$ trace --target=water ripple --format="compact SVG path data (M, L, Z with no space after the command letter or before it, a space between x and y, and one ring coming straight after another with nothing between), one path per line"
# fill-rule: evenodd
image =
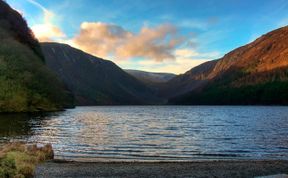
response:
M159 160L174 161L204 159L288 159L288 107L246 107L234 106L230 107L222 106L115 106L100 107L80 107L62 112L45 114L40 116L30 115L0 115L0 143L11 140L22 140L30 142L47 143L52 143L55 150L56 158L61 158L75 160L91 161L128 160L151 160L155 161Z

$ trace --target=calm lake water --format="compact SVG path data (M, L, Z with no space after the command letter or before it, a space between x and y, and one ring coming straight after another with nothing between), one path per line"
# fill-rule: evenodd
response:
M41 144L52 143L55 150L56 158L61 159L84 161L164 161L180 161L210 159L283 159L288 160L288 107L233 106L229 107L225 106L112 106L102 107L80 107L62 112L37 115L0 115L0 142L16 140L21 140L32 143L36 142Z

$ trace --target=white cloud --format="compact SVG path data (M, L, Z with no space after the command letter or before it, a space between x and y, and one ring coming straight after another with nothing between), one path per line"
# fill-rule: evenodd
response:
M50 41L54 41L54 39L58 38L62 38L66 36L58 27L50 23L44 23L42 24L38 24L31 27L32 31L34 32L36 37L37 37L39 41L44 42Z
M116 61L117 64L124 68L132 68L140 70L155 72L169 72L173 73L178 74L184 73L192 68L197 66L205 62L221 57L220 53L218 52L200 53L190 48L182 48L184 49L179 49L175 51L176 56L175 60L166 61L162 62L150 60L144 60L136 62L134 61L129 60L123 61Z
M175 59L174 51L179 45L183 43L183 38L179 35L176 27L170 24L164 24L151 28L143 26L139 33L133 33L124 29L121 26L99 22L82 22L80 29L80 33L72 39L73 43L71 44L75 45L85 51L101 57L105 57L109 55L112 55L119 59L128 59L137 57L155 60L158 61L162 61L170 59Z
M66 37L66 36L59 27L53 24L53 18L55 17L54 13L50 11L39 3L34 0L25 0L28 2L41 9L43 13L43 22L38 24L33 25L31 28L38 40L43 42L44 41L53 41L56 39L62 38Z
M164 24L153 27L143 26L138 33L131 32L118 25L99 22L84 22L81 24L79 33L71 38L67 38L63 31L52 22L55 17L55 14L34 0L26 0L41 9L43 13L43 22L33 25L32 28L37 38L41 41L56 41L69 44L94 55L102 58L111 59L123 68L131 68L155 72L170 72L178 74L183 73L198 65L210 60L215 59L220 57L220 53L216 52L203 53L196 50L195 45L187 45L183 48L189 41L194 44L197 43L197 39L191 36L184 40L183 36L179 35L177 28L173 25L169 24ZM205 29L207 26L207 22L201 24L200 22L192 21L182 21L182 25L192 28L196 28Z
M192 68L197 66L203 63L208 61L209 60L199 59L188 59L184 58L186 59L177 59L174 61L164 63L161 65L160 65L156 63L147 63L147 61L144 61L140 62L141 68L143 70L145 70L155 72L168 72L177 74L181 74L184 73Z
M82 23L80 33L68 42L71 45L93 54L96 56L108 59L114 59L113 61L121 67L156 72L171 72L177 74L184 73L192 68L210 60L217 59L221 57L220 53L216 51L208 52L199 52L193 45L191 46L179 48L179 45L187 41L183 41L183 39L177 35L177 29L171 25L161 25L154 28L143 27L138 34L130 32L120 26L98 22L92 23L86 22ZM138 61L134 59L138 57Z
M175 51L175 55L179 58L179 57L183 58L187 58L197 56L200 54L194 50L186 48L182 48L184 49L178 49Z

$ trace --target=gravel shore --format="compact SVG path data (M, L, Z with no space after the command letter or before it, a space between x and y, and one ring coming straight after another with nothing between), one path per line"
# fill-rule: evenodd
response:
M48 162L38 166L36 170L36 177L40 178L78 177L123 177L128 178L151 177L194 177L198 178L208 177L227 178L231 177L235 178L240 177L246 178L260 176L264 176L276 174L288 174L288 161L250 161L209 161L189 162L157 163L121 162L123 163L91 163L69 162Z

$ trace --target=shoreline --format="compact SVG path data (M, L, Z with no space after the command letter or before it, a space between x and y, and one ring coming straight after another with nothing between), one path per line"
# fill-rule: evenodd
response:
M80 162L61 160L54 160L39 165L36 170L36 177L47 177L45 178L54 177L132 177L181 177L225 177L250 177L265 176L279 174L288 174L288 160L223 160L176 162Z
M96 160L86 161L88 160L83 161L79 160L59 159L54 159L49 161L49 162L58 163L79 163L87 164L96 163L94 164L109 163L113 164L122 163L124 164L129 163L141 163L139 164L151 163L160 164L165 163L169 164L170 163L203 163L212 162L210 163L216 162L214 163L221 162L272 162L276 161L281 162L287 162L288 165L288 159L205 159L185 160L107 160L103 159L100 161L101 160Z

